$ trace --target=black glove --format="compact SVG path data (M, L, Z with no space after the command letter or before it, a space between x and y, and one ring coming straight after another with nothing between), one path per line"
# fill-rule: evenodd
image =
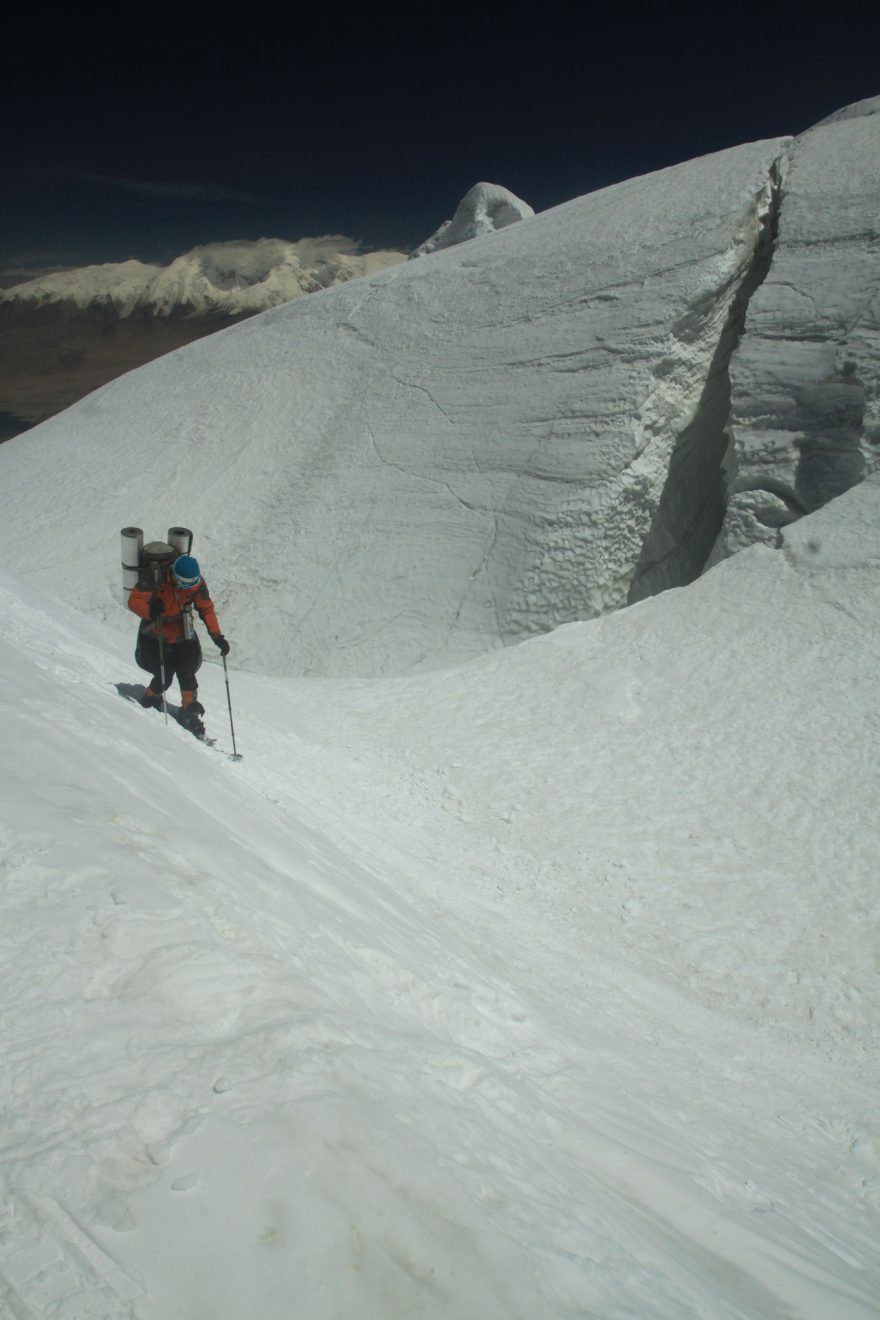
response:
M230 652L230 645L225 637L221 634L212 635L212 639L220 651L221 655L225 657Z
M154 595L150 600L149 611L149 616L151 620L156 619L162 615L163 611L163 603L160 597Z

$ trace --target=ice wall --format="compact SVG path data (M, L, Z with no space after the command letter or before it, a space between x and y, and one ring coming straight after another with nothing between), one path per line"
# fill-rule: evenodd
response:
M787 154L782 185L778 237L767 277L748 305L745 333L731 360L731 405L728 432L729 447L724 467L726 516L711 562L757 541L778 544L781 528L851 487L880 465L880 230L878 226L878 180L880 176L880 97L843 110L796 139Z
M727 506L722 466L727 446L731 396L730 359L744 331L746 313L755 291L766 278L770 267L777 230L780 198L780 161L771 166L766 196L756 215L760 228L753 247L751 263L739 282L719 334L698 404L692 418L675 440L664 485L629 590L628 603L633 603L670 587L686 585L700 575L717 540ZM676 331L686 337L690 329L687 321Z

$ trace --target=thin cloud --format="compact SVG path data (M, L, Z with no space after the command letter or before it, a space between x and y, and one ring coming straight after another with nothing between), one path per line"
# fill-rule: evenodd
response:
M76 268L81 263L76 252L68 251L35 250L16 253L0 259L0 288L5 289L36 278Z
M174 182L133 178L122 176L98 174L72 170L32 168L19 172L26 175L62 179L116 189L147 197L208 202L229 202L254 204L266 200L260 196L223 185L194 182Z
M221 185L207 184L193 182L177 183L149 180L141 180L122 177L87 174L80 174L75 177L83 181L148 196L166 198L213 202L218 201L254 204L262 200L258 196Z

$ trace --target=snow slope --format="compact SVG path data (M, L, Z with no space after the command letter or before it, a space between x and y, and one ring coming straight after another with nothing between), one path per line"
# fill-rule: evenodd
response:
M65 597L99 617L119 619L117 554L106 530L136 523L151 536L180 521L196 528L226 626L247 666L270 672L335 675L403 672L465 659L575 618L589 617L625 603L656 516L679 435L684 431L716 444L718 485L726 412L718 342L732 346L731 322L741 285L752 278L774 192L771 174L783 141L747 145L609 188L470 242L278 308L125 376L1 452L0 525L3 561L46 590L57 589L57 559L40 551L45 510L50 508L65 546ZM721 522L715 523L681 531L686 546L698 539L707 555ZM20 498L37 481L43 508ZM230 510L230 487L245 494Z
M880 1293L880 1163L877 1100L880 1019L875 962L880 638L879 482L871 480L792 529L784 554L756 546L685 588L446 672L381 682L283 680L233 673L240 765L116 697L112 683L131 674L129 647L103 627L4 578L0 676L4 800L2 1158L1 1306L10 1316L152 1320L329 1317L560 1320L566 1316L869 1319ZM204 673L203 699L224 747L222 673Z
M339 234L290 242L279 239L225 242L199 246L163 267L133 260L85 267L44 276L0 292L0 303L44 306L59 303L85 311L95 308L111 308L119 318L146 313L152 315L235 315L262 311L313 291L386 268L404 260L406 254L388 251L363 253L358 243Z
M18 1320L336 1320L575 1320L870 1320L880 1295L880 1001L876 953L880 736L880 477L866 465L861 483L683 587L602 612L698 573L724 515L722 474L737 344L746 345L786 219L785 142L753 144L621 185L458 246L277 309L129 375L0 451L0 695L2 1028L0 1050L0 1314ZM120 604L118 529L136 521L152 536L189 524L232 646L231 690L242 763L228 761L223 674L211 652L199 678L214 750L117 696L115 682L134 680L134 622ZM850 242L811 287L850 289ZM839 204L817 165L809 205L825 215ZM796 202L820 148L792 152ZM860 114L820 129L849 135L880 119Z

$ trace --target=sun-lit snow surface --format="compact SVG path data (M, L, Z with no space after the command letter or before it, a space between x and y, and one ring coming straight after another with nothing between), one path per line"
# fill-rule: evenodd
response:
M589 1315L606 1320L869 1320L880 1296L880 1004L876 956L880 734L880 479L876 475L685 588L503 650L498 644L619 603L675 575L708 541L707 493L714 469L718 520L729 386L727 363L769 270L775 214L786 217L785 142L750 145L608 190L455 248L277 310L134 373L0 452L0 593L2 1035L0 1039L0 1313L21 1320L337 1320L558 1320ZM119 603L118 527L137 521L151 537L187 522L233 644L232 691L242 763L229 763L222 669L201 671L213 751L116 695L114 682L133 679L134 620ZM461 669L370 681L361 676L489 652ZM847 215L853 199L817 183L810 206ZM817 151L797 146L791 171L796 204ZM351 674L333 682L241 672L250 669ZM851 269L846 243L819 293ZM816 131L848 135L864 113Z
M834 112L821 121L814 127L822 127L841 122L848 119L880 114L880 96L866 98L844 107Z
M534 215L533 209L513 193L499 185L488 183L478 183L471 188L459 204L452 219L444 221L436 231L413 251L411 256L415 258L502 229L520 220Z
M164 267L131 261L93 266L51 274L0 292L0 301L39 304L63 303L85 310L110 304L118 316L126 317L142 311L156 316L178 313L231 315L265 310L297 297L394 265L406 259L402 253L387 251L364 253L358 243L339 234L290 242L278 239L213 243L195 248Z
M880 246L878 180L880 173L880 96L843 110L793 142L784 167L778 238L767 279L749 303L746 332L731 361L732 406L729 428L732 448L725 465L729 499L723 532L716 553L729 553L760 540L775 544L782 526L815 509L880 466Z
M148 365L101 390L0 452L0 545L5 563L48 591L58 590L58 557L42 540L47 513L65 545L64 596L120 626L117 556L108 531L135 523L153 536L172 524L193 525L226 630L246 665L269 672L339 675L402 672L470 657L571 619L589 617L625 602L659 504L678 435L699 417L712 417L721 463L724 411L716 357L741 285L750 278L773 194L770 172L785 143L776 141L743 146L606 189L481 238L293 303ZM38 486L40 502L22 496Z
M221 749L210 750L115 695L113 682L131 676L130 647L107 629L4 578L0 591L3 833L0 1311L21 1320L172 1320L358 1316L358 1320L561 1320L565 1317L870 1320L880 1291L880 1028L876 961L880 640L880 482L873 479L787 531L784 552L756 546L694 584L447 672L378 683L293 681L232 673L241 764L226 761L222 670L205 671L202 691Z

